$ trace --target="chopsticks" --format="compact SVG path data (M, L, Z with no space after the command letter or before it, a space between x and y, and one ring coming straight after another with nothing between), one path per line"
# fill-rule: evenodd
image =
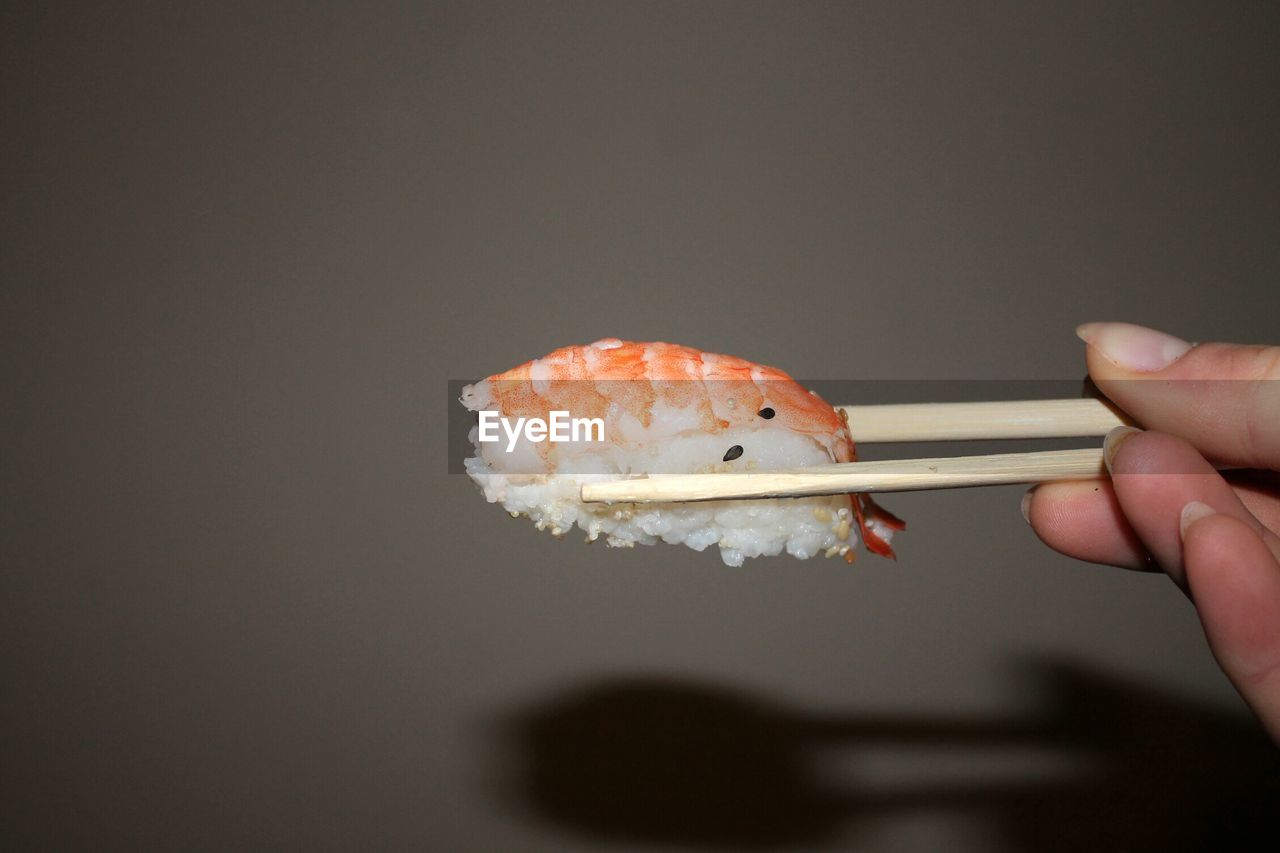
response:
M583 502L672 502L790 497L952 488L1094 478L1106 476L1101 447L1067 450L842 463L766 472L658 475L624 480L587 483L580 488ZM973 440L1103 436L1113 427L1131 422L1108 404L1095 399L863 406L840 407L848 415L850 431L856 442Z
M1087 437L1102 437L1114 427L1133 423L1108 402L1093 398L1074 399L853 406L839 406L848 417L850 432L857 444L889 442Z
M1101 447L1070 450L841 463L770 472L669 475L585 484L580 489L584 502L672 502L833 495L860 492L883 492L966 487L1105 477Z

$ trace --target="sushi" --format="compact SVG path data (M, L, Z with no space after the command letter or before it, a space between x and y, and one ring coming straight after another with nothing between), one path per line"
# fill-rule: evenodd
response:
M465 460L465 469L491 503L498 503L514 517L528 516L537 528L561 537L577 526L591 543L601 539L614 548L670 542L701 551L715 545L726 565L741 566L746 558L784 553L802 559L822 555L852 562L859 539L874 553L893 558L890 540L905 524L864 495L686 503L588 504L579 499L583 482L657 474L764 471L855 460L855 447L843 413L778 369L685 346L605 339L586 345L565 347L462 389L461 403L479 416L469 435L476 454Z

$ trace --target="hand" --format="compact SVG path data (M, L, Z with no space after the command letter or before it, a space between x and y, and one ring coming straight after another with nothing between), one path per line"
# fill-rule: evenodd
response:
M1100 390L1148 431L1119 427L1107 436L1104 446L1111 481L1043 484L1023 498L1023 512L1041 540L1059 552L1084 560L1140 570L1163 570L1190 595L1216 660L1277 742L1280 734L1280 514L1280 347L1190 343L1143 327L1117 323L1089 323L1076 330L1087 345L1088 372ZM1254 470L1218 472L1213 465Z

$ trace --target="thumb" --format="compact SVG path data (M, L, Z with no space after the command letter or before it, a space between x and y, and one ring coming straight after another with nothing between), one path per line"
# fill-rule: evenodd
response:
M1207 505L1193 500L1183 508L1180 522L1187 584L1215 658L1275 741L1280 742L1280 564L1254 528L1236 518L1217 513Z
M1164 333L1127 323L1086 323L1076 333L1088 344L1087 359L1090 376L1104 394L1148 429L1183 437L1205 456L1218 464L1280 470L1280 347L1211 343L1194 345Z

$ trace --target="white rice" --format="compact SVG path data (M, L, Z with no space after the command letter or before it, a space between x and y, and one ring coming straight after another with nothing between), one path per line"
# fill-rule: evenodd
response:
M583 482L620 479L629 475L769 470L833 462L830 452L814 438L788 429L772 421L761 420L756 428L737 428L709 434L683 423L674 411L655 419L651 428L635 430L627 443L553 443L548 462L539 457L537 447L522 438L510 454L505 443L479 443L474 428L471 437L477 455L465 460L466 472L480 485L488 501L501 504L512 516L528 516L538 528L561 537L577 526L590 542L602 539L615 548L666 542L685 545L699 552L716 544L726 565L741 566L745 558L787 553L802 560L819 555L842 556L857 545L858 535L848 496L663 504L584 504L578 497ZM728 448L741 444L744 454L731 462L722 461ZM463 402L475 409L476 396L464 393Z

